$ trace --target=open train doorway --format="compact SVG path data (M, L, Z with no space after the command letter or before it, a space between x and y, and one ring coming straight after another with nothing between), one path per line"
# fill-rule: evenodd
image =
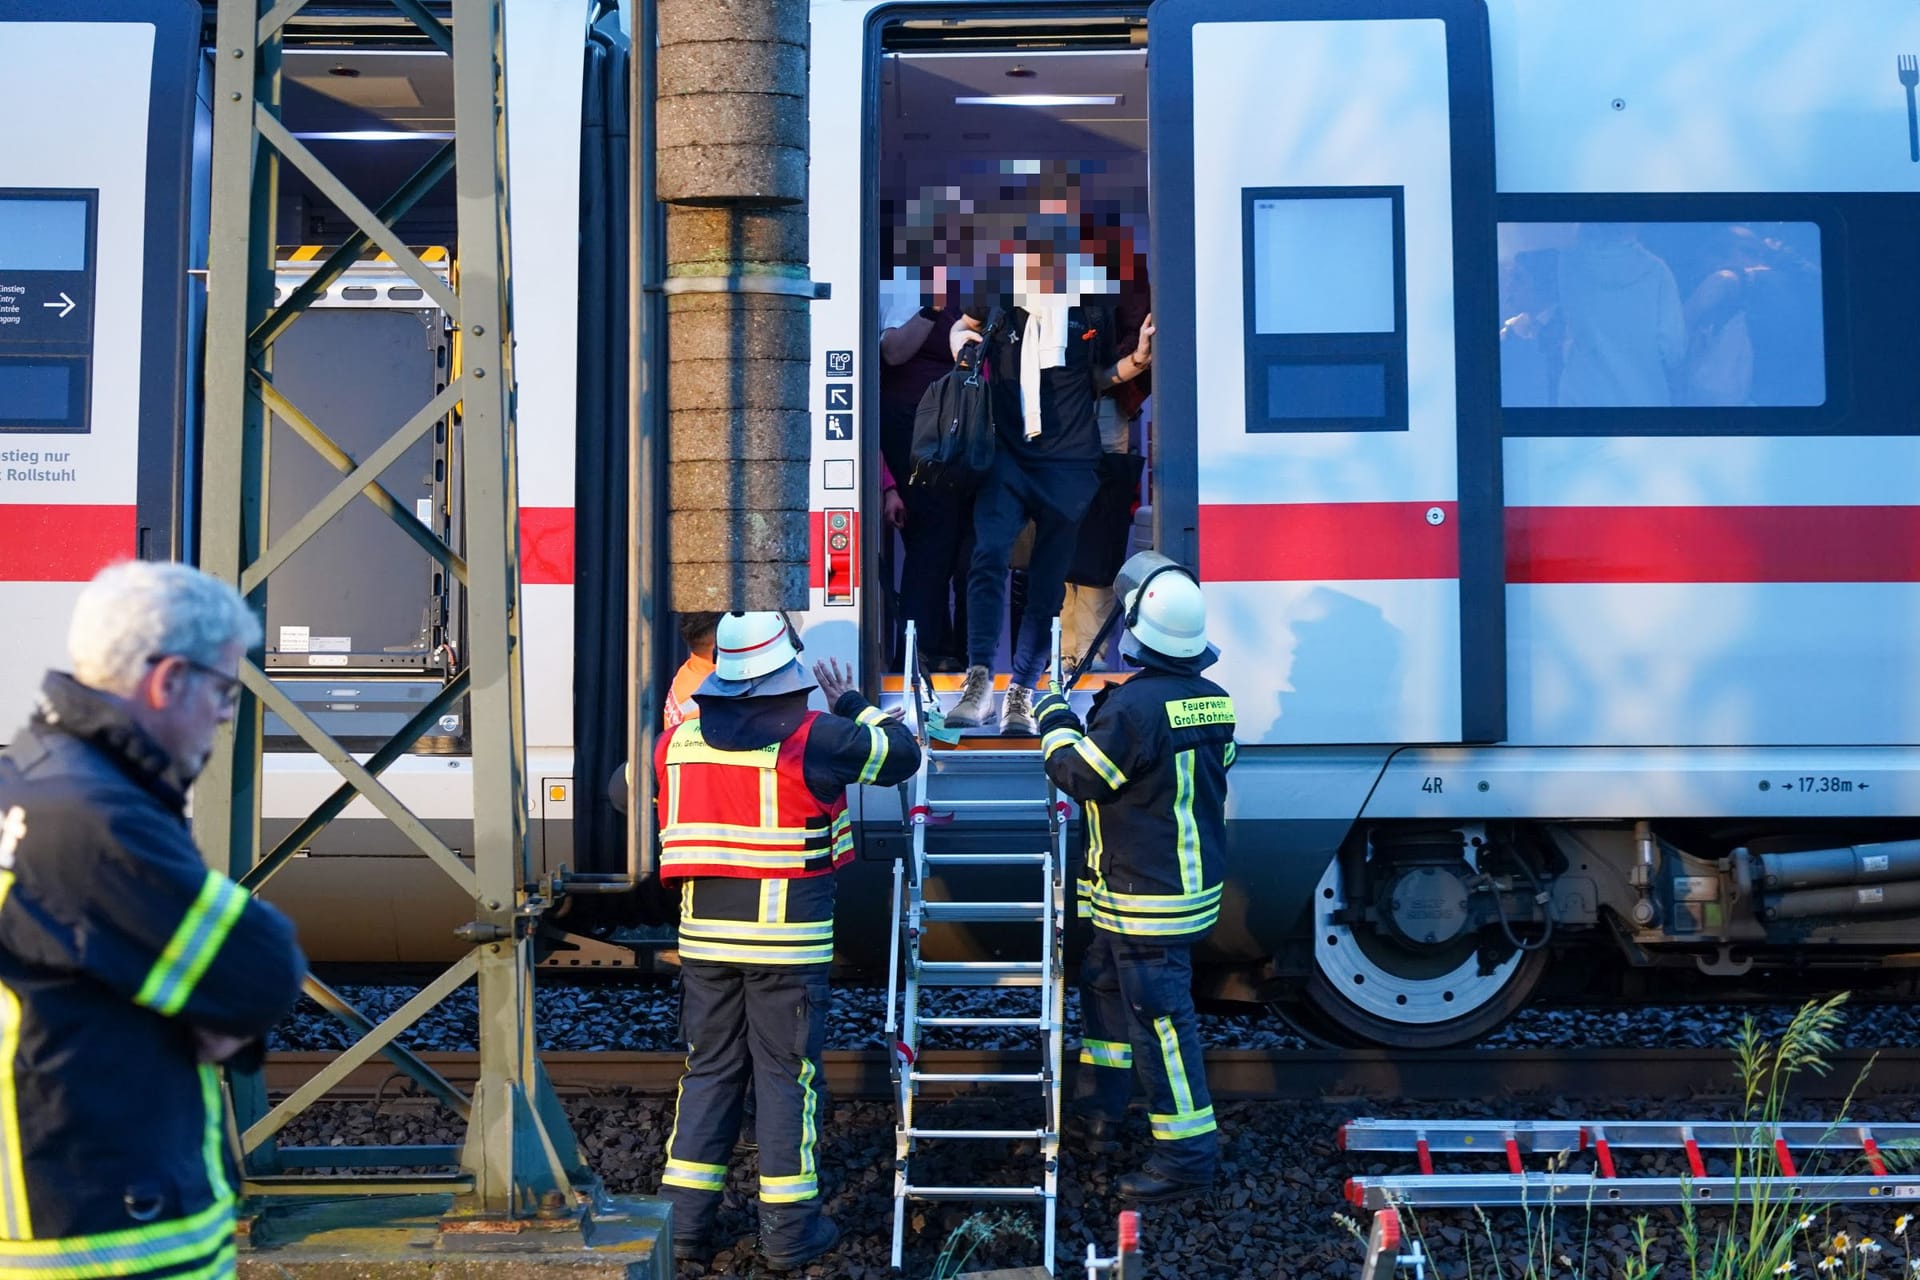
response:
M1094 365L1114 365L1133 351L1150 310L1145 13L1118 10L1102 15L1018 20L991 14L884 20L873 29L867 230L868 332L867 458L880 460L868 489L869 571L882 590L868 593L866 632L889 693L898 687L907 621L914 622L922 665L943 693L960 689L968 663L988 650L997 688L1009 684L1022 622L1060 600L1064 652L1085 665L1093 680L1119 666L1113 640L1091 644L1111 606L1113 576L1129 552L1152 545L1154 424L1150 372L1107 388ZM954 366L954 338L963 316L1018 327L1035 311L1058 315L1061 335L1038 365L1086 374L1072 404L1049 383L1042 392L1049 413L1093 428L1082 436L1089 458L1027 468L1043 485L1071 468L1095 473L1093 492L1077 521L999 531L1008 567L989 576L1002 590L968 589L977 548L974 497L916 484L910 447L915 410L928 387ZM1031 399L1043 380L1028 370L1020 401Z

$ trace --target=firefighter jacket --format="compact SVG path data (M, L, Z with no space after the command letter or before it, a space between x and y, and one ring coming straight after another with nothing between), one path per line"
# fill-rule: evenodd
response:
M1063 694L1049 692L1036 707L1046 772L1056 785L1084 805L1087 840L1086 871L1078 886L1080 914L1107 931L1140 938L1194 941L1217 921L1224 872L1226 775L1235 758L1233 707L1226 691L1199 674L1210 659L1173 660L1154 656L1150 665L1096 695L1084 730Z
M829 716L809 711L805 691L768 697L706 698L699 717L685 721L661 740L655 752L662 879L682 881L679 947L683 960L793 965L831 963L833 952L833 871L852 858L853 842L844 789L853 784L895 785L919 767L919 746L907 729L848 690Z
M67 1280L164 1274L171 1280L232 1274L233 1194L218 1068L197 1062L195 1028L243 1038L261 1038L293 1007L306 967L287 918L202 863L184 816L185 786L163 751L112 699L56 673L48 675L36 714L0 758L0 1275Z

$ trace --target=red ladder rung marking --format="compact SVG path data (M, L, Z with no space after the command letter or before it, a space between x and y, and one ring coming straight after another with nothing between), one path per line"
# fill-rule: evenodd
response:
M1863 1139L1863 1149L1871 1171L1877 1176L1884 1176L1887 1172L1887 1167L1884 1160L1879 1153L1876 1141L1869 1135Z
M1784 1176L1791 1178L1797 1176L1797 1171L1784 1139L1776 1137L1774 1144L1774 1150Z
M1423 1137L1417 1140L1416 1151L1418 1166L1421 1173L1425 1175L1431 1175L1434 1171L1432 1158L1428 1140Z
M1689 1133L1685 1138L1684 1146L1690 1169L1694 1177L1703 1178L1707 1175L1697 1143Z
M1596 1139L1595 1147L1601 1178L1611 1179L1616 1177L1616 1170L1607 1139L1603 1136Z
M1510 1134L1505 1139L1505 1146L1510 1174L1521 1175L1524 1171L1516 1137Z

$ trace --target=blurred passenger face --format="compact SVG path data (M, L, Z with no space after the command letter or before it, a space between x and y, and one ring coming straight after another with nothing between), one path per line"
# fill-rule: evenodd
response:
M180 776L190 781L204 770L219 728L234 718L241 687L237 672L244 651L237 642L222 648L212 662L202 663L181 654L159 654L149 657L149 669L131 699L135 720L165 750Z

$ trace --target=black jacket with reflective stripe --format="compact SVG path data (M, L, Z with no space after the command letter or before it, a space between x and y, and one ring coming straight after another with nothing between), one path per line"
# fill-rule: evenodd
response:
M55 1275L84 1261L89 1275L120 1276L179 1267L231 1246L231 1170L226 1161L217 1072L196 1062L195 1027L243 1038L261 1038L292 1008L306 967L287 918L204 865L184 816L185 790L160 747L130 720L118 702L57 673L48 676L36 714L0 758L0 1275Z
M1049 693L1036 708L1048 775L1061 789L1085 806L1088 869L1080 885L1080 912L1102 928L1132 936L1191 941L1216 921L1225 869L1227 773L1235 757L1233 709L1226 691L1200 674L1205 662L1195 659L1172 667L1148 666L1095 695L1084 730L1063 696Z

